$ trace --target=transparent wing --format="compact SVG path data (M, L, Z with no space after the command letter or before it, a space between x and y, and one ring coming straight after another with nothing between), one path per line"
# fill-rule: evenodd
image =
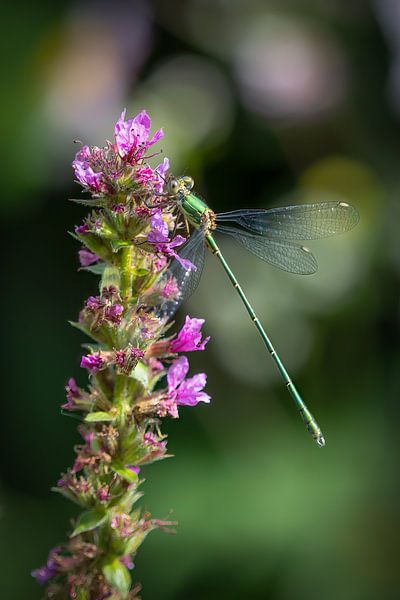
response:
M314 239L331 236L345 232L353 228L359 222L359 215L356 209L348 203L332 201L319 203L289 206L270 209L257 209L239 210L223 213L217 215L217 231L219 224L234 223L256 234L282 240L303 240Z
M317 262L312 252L303 246L286 241L282 241L278 239L266 237L229 227L225 226L218 226L217 231L231 236L244 246L246 249L258 257L276 267L289 272L299 274L311 274L316 272L318 267Z
M184 300L191 296L197 287L201 277L204 265L205 252L204 233L202 230L196 230L191 236L189 240L179 253L180 258L188 260L196 266L196 270L186 270L175 258L167 272L175 278L181 294L177 300L165 302L161 308L161 313L169 318L174 314Z

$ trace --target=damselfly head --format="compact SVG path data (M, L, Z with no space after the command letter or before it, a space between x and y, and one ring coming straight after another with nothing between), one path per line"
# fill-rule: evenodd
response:
M172 196L176 196L179 194L186 196L190 191L193 188L194 182L193 178L189 176L184 176L180 178L171 177L173 178L169 179L166 185L166 193Z

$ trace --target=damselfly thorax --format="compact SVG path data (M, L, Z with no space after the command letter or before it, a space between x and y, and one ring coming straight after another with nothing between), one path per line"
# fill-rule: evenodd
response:
M186 176L179 178L172 178L167 182L166 189L167 194L174 197L183 216L193 227L197 229L201 228L205 235L216 228L216 214L208 207L206 203L192 192L194 181L192 177Z

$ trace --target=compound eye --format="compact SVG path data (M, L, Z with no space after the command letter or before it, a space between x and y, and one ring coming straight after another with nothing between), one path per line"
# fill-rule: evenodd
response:
M184 176L182 179L187 189L190 190L192 189L194 185L194 181L192 177L188 176Z
M171 179L168 183L168 192L173 195L176 195L179 191L180 188L179 183L177 179Z

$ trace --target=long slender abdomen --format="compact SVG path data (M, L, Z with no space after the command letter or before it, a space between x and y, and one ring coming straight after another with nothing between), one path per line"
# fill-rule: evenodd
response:
M319 427L318 424L302 399L297 389L293 383L286 369L259 320L253 308L236 278L222 254L212 235L208 232L205 236L205 238L212 253L217 256L244 305L251 319L255 325L277 368L287 388L299 411L303 421L307 429L311 434L313 438L320 447L325 446L325 440Z

